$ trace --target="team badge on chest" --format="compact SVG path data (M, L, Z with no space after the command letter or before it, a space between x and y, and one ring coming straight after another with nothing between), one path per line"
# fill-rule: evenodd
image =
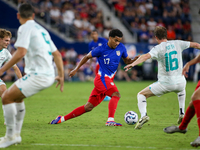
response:
M120 51L116 51L117 56L120 56Z

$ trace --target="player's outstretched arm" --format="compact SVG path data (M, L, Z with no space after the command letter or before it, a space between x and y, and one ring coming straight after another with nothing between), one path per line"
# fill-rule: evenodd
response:
M16 66L18 65L14 65L12 68L14 69L14 71L18 78L19 80L22 76L22 75L18 67Z
M81 66L87 62L88 60L92 58L91 52L88 53L88 54L84 56L75 68L75 69L72 70L69 74L70 77L73 77Z
M186 63L183 68L182 73L185 77L188 77L187 72L188 74L190 66L195 64L199 62L200 62L200 54L193 59Z
M125 58L122 58L125 64L130 64L137 60L140 56L140 55L136 56L135 57L134 59L131 59L129 56Z
M63 63L61 55L59 51L57 49L56 51L52 53L53 57L54 57L54 61L56 65L58 73L58 76L54 79L58 81L57 85L56 86L57 88L59 84L60 86L60 91L63 92L64 86L64 74Z
M0 69L0 75L4 74L2 73L4 72L11 68L11 67L19 61L24 57L27 51L26 49L22 47L18 47L17 49L10 60Z
M132 63L124 67L125 71L127 71L138 64L142 63L142 62L146 61L146 60L151 58L151 56L148 52L147 54L142 55L136 60Z
M190 46L191 48L200 49L200 44L195 42L190 42Z

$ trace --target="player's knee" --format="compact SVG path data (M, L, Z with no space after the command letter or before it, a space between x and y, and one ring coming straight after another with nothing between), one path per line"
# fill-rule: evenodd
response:
M114 96L121 98L121 96L119 92L116 92L111 95Z
M95 107L85 107L85 111L87 112L92 111L92 109Z

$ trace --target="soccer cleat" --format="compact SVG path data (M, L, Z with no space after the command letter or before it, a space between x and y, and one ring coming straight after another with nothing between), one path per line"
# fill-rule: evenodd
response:
M57 118L51 121L49 124L57 124L61 123L61 120L62 116L60 115L58 116L57 117Z
M148 116L144 116L141 118L140 119L137 123L135 127L135 129L141 129L143 125L144 124L149 121L150 118Z
M16 144L20 144L22 140L21 136L19 134L15 134L16 138Z
M198 136L198 138L194 141L190 143L191 146L196 147L200 146L200 136Z
M177 121L178 125L179 124L181 123L183 118L184 118L184 115L179 115L179 117Z
M174 132L184 133L184 135L187 131L187 129L181 130L180 130L178 126L170 126L165 128L164 127L163 131L169 134L176 133Z
M0 139L0 148L5 148L10 146L14 144L18 144L19 142L17 137L15 136L14 136L11 138L10 138L6 136L1 138Z
M112 97L106 96L103 101L109 101L111 98Z
M105 125L108 126L122 126L122 124L118 123L117 123L114 121L107 121Z

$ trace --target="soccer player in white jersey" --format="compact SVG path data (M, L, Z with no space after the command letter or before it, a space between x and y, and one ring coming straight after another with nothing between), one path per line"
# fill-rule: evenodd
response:
M17 49L13 56L0 70L0 76L5 71L16 63L25 56L25 71L26 75L21 78L14 83L10 88L3 93L2 98L4 117L6 125L6 132L5 136L1 138L0 144L0 148L4 148L14 144L20 143L22 139L20 135L24 117L26 111L16 111L18 110L25 109L24 104L16 109L15 102L22 102L22 99L29 97L35 94L44 89L49 87L53 84L55 79L58 81L57 86L60 84L60 88L61 92L63 91L64 77L63 68L63 64L61 56L50 37L49 33L42 27L33 20L35 15L33 12L33 7L29 4L22 4L19 8L19 12L17 13L17 17L21 25L18 30L18 35L16 43L14 45ZM58 76L55 78L55 74L52 59L53 61L53 57L58 71Z
M171 92L175 92L177 94L179 103L179 113L178 124L180 124L184 116L185 102L185 98L186 94L185 90L186 82L185 78L182 74L183 63L182 60L182 51L190 47L195 48L196 48L196 44L195 42L191 42L179 40L172 40L168 41L167 38L167 29L161 26L157 26L154 31L154 34L158 43L158 45L152 48L149 53L140 56L136 61L129 65L125 66L126 71L138 64L143 62L150 58L155 59L158 61L158 81L150 85L139 92L137 96L138 102L138 107L141 114L141 118L140 119L137 123L135 127L135 129L141 129L144 123L148 122L149 120L149 116L147 116L147 109L146 111L147 104L146 99L153 96L160 96L167 93Z
M0 27L0 66L2 66L2 65L10 60L12 56L8 50L7 49L7 48L10 43L10 39L12 36L11 32L5 29L1 29ZM0 97L1 97L3 93L7 88L6 89L6 85L0 78ZM11 67L15 70L14 71L18 78L21 78L22 76L22 75L18 67L16 66L18 65L15 65ZM17 104L15 105L19 105L21 104Z

